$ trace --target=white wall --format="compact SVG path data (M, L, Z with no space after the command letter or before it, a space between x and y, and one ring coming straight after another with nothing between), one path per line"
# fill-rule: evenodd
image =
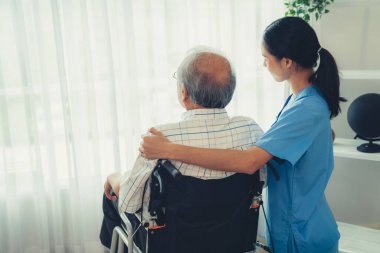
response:
M314 24L320 39L321 45L330 51L335 57L339 67L344 74L346 70L363 71L368 70L380 77L380 14L380 0L338 0L329 8L331 12L322 18L321 22ZM368 226L377 226L380 230L380 162L374 162L345 158L335 158L335 168L326 193L331 207L338 221ZM347 110L351 102L357 97L366 93L380 93L380 79L367 79L366 74L362 74L361 79L341 79L341 94L349 100L342 105L342 114L331 122L338 138L353 138L354 134L347 122ZM380 117L380 107L373 111Z

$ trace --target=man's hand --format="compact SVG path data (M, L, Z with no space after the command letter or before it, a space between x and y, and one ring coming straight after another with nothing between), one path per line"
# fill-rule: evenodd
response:
M165 159L169 159L169 154L171 142L159 131L154 128L150 128L149 131L150 135L146 135L142 137L142 141L139 150L142 157L149 159L158 159L160 158Z
M109 200L116 201L119 195L120 185L121 178L121 174L119 173L113 173L108 176L104 185L104 192L106 196ZM112 196L111 193L112 190L116 195L117 196Z

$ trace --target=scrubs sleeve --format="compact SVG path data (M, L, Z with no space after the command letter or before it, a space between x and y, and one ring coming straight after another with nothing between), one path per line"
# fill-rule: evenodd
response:
M256 146L260 147L276 157L286 160L294 166L297 162L309 148L320 131L322 120L322 114L320 110L318 110L318 106L314 107L300 103L294 105L282 113L275 124L256 142Z

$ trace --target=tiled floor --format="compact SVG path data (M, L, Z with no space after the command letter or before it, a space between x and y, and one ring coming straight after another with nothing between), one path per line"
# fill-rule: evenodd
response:
M340 252L345 253L380 253L380 230L363 227L344 223L338 222L339 230L341 234L341 238L339 244Z
M380 230L378 229L368 228L340 222L338 222L339 229L341 236L339 243L340 253L380 253ZM266 251L259 249L258 248L257 253L265 253ZM265 243L265 239L261 238L258 238L260 242ZM375 228L380 228L376 224Z

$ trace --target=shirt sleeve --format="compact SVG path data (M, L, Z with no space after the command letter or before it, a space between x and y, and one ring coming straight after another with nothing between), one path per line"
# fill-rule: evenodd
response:
M142 202L143 193L145 184L150 176L155 166L157 160L148 160L140 156L136 160L132 170L124 175L122 180L120 184L119 201L118 203L120 212L134 213L140 209ZM147 203L149 200L147 191L145 195L144 203Z
M157 159L151 160L146 159L139 155L136 160L132 169L124 174L122 180L120 184L119 197L118 204L119 212L135 213L141 208L141 204L147 205L149 203L150 195L150 190L149 185L147 185L144 200L142 200L145 186L146 183L149 184L148 180L151 175L153 170L157 163ZM163 127L160 125L158 126L154 126L156 129L162 131Z
M250 130L251 134L252 144L253 142L255 146L255 144L260 138L263 134L263 130L260 127L255 121L251 120ZM264 165L264 166L259 169L259 171L260 181L264 182L263 188L267 187L267 166Z
M282 113L275 124L257 141L256 145L265 150L274 156L286 160L294 166L311 145L319 132L322 124L322 114L318 107L303 103L297 103Z

